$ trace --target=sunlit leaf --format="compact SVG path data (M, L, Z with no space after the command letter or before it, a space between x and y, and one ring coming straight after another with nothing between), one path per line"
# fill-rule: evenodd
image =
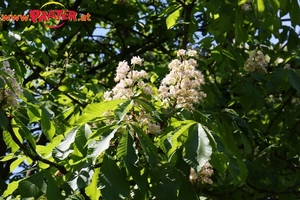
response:
M166 20L167 28L169 29L173 27L175 25L179 18L181 13L182 7L177 7L175 11L168 16Z

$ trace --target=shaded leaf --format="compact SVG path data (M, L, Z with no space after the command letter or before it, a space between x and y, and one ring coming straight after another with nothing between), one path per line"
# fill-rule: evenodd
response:
M130 193L130 189L129 184L126 180L126 174L123 173L119 168L116 163L112 158L107 155L105 155L103 161L100 173L101 192L103 196L104 199L121 199L128 198Z
M288 73L289 77L289 82L291 83L292 87L296 89L299 94L300 94L300 78L296 73L295 71L291 70L289 70L289 75Z
M189 136L186 142L183 146L184 146L183 155L184 160L193 167L196 171L200 171L201 169L210 158L212 153L212 148L210 145L209 139L208 139L207 135L201 125L202 124L198 124L193 127L192 127L190 133L189 131Z

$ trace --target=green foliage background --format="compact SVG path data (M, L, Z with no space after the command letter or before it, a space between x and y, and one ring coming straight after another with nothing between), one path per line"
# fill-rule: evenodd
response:
M250 3L252 10L242 9L247 0L169 0L165 1L149 0L120 0L116 1L70 0L61 2L67 9L76 11L80 14L91 13L91 22L67 22L59 29L50 29L39 23L17 21L13 22L0 21L1 61L8 60L23 88L19 108L0 109L0 198L23 199L31 197L37 199L198 199L202 198L213 199L300 199L300 168L299 161L300 145L300 105L299 2L295 0L254 0ZM208 96L192 113L182 110L163 110L143 95L129 100L103 101L103 93L115 85L113 78L119 61L130 61L131 57L138 55L144 59L143 69L152 74L153 83L156 87L168 71L168 63L175 58L177 49L189 49L198 50L198 69L204 74L206 83L203 90ZM134 102L164 122L164 132L159 135L150 135L134 124L131 128L122 119ZM1 14L26 14L29 10L38 9L48 1L0 1ZM245 71L244 66L249 56L248 51L261 50L269 59L266 74ZM213 184L204 184L200 180L194 183L189 181L191 167L198 171L207 160L214 167ZM103 114L110 109L114 110L119 123L105 126ZM99 35L97 29L105 29L105 34ZM18 41L10 32L22 36ZM0 82L1 89L6 84ZM290 26L283 24L290 21ZM284 68L288 63L291 68Z

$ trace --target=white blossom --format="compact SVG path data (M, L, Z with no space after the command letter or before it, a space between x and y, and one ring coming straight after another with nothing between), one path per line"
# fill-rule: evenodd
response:
M170 70L170 73L166 75L163 79L160 86L158 90L158 96L162 101L164 106L174 106L174 104L176 108L184 108L191 111L194 110L194 104L200 103L206 97L205 93L201 91L201 86L205 84L204 77L200 71L195 68L197 64L196 60L192 59L185 60L185 57L183 57L183 62L176 59L170 62L168 66ZM183 55L185 52L185 50L179 50L177 54ZM171 105L168 104L171 103Z
M241 5L243 6L242 7L241 6L242 10L247 11L251 11L252 9L252 0L247 0L247 2Z
M159 125L155 123L150 123L149 126L149 132L153 133L154 134L160 134L162 130L161 129Z
M14 70L10 69L10 67L9 62L5 61L1 64L4 66L0 69L8 75L8 77L0 76L4 83L8 83L4 88L0 88L0 102L2 105L4 100L5 102L4 107L7 106L12 106L16 108L18 105L18 103L17 98L21 96L23 91L22 90L20 85L16 79L15 80L15 75Z
M258 52L252 52L252 53L248 59L246 60L245 65L245 70L248 71L252 72L257 71L262 74L268 73L267 72L266 65L267 67L268 63L264 55L261 51L256 51Z
M134 56L131 60L131 64L134 65L136 64L141 66L142 65L142 61L144 61L138 56Z
M177 51L177 55L178 57L185 56L186 50L182 49L181 49Z
M194 50L189 49L187 52L187 55L191 57L196 57L197 56L197 52L198 51Z

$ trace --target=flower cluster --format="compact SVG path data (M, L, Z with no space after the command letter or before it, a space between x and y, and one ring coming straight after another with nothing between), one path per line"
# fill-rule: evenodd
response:
M214 173L212 165L208 162L206 162L206 163L201 169L199 173L198 172L200 179L201 177L201 182L204 183L212 184L213 182L210 178L213 174Z
M197 184L199 182L203 184L205 183L209 184L213 184L213 182L210 178L213 174L214 173L212 165L208 162L206 162L206 163L197 174L193 168L191 168L190 173L189 179L193 184Z
M153 134L157 134L161 133L161 129L158 123L154 122L152 116L148 113L147 113L142 109L141 109L137 112L139 113L135 115L136 119L135 119L142 127L146 127L146 128L148 132ZM133 116L130 117L133 118Z
M10 66L8 62L6 61L3 62L3 67L0 69L8 75L10 76L6 77L0 75L0 77L4 83L9 83L11 87L10 87L6 84L4 88L0 88L0 103L1 107L3 107L12 106L16 108L18 104L17 99L22 93L22 90L18 82L17 81L14 77L14 70L10 69Z
M126 61L119 62L116 72L115 80L118 84L110 91L105 92L104 95L105 100L118 99L128 99L132 96L134 95L134 86L137 85L145 94L149 95L153 94L153 91L149 84L144 83L143 79L147 79L149 78L147 72L143 70L140 71L134 70L133 71L134 65L142 65L142 61L143 61L139 56L137 57L134 56L131 60L132 67L130 67Z
M204 77L201 72L196 69L197 62L193 58L189 58L196 56L197 52L193 50L186 51L182 49L177 52L177 56L181 58L181 60L177 59L174 60L169 63L168 67L170 71L162 81L158 91L158 95L163 101L163 105L170 106L176 108L184 108L190 111L194 109L193 105L198 103L202 101L206 97L205 93L201 91L201 86L205 84Z
M245 11L251 11L252 10L252 6L251 3L252 5L252 0L247 0L247 2L243 4L242 3L241 9Z
M144 80L149 78L147 72L143 70L139 71L133 69L135 65L142 65L143 60L139 57L133 57L131 60L132 67L130 67L126 61L120 62L117 68L116 72L115 81L119 83L111 90L113 91L108 91L104 93L104 100L121 99L130 99L135 93L135 87L141 90L144 94L148 95L152 95L154 93L151 86L143 81ZM135 108L135 112L130 114L126 115L124 120L132 123L137 122L148 130L149 133L157 134L161 132L160 126L157 123L153 122L152 118L150 114L145 112L139 105L135 104L133 107ZM113 113L109 112L105 112L103 116L109 116ZM108 123L112 123L111 119Z
M268 63L265 58L264 54L260 51L258 51L253 53L252 53L248 59L246 61L245 66L245 70L250 71L250 72L257 71L262 74L268 73L267 72L266 65L267 67Z

